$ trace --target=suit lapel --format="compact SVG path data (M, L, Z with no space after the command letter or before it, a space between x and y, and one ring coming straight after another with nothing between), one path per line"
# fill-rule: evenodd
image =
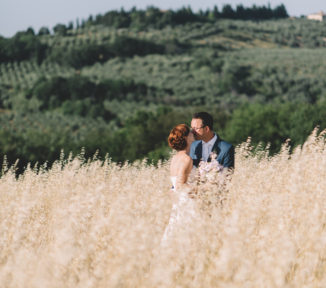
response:
M200 160L202 157L202 141L200 141L200 142L197 146L195 150L195 154L198 160Z
M196 146L194 151L193 164L195 167L199 167L198 166L202 157L202 145L201 140Z
M212 152L215 152L217 154L217 158L220 152L220 149L218 145L220 140L219 136L216 134L217 138L212 148ZM211 158L210 155L207 162L210 162L211 160Z

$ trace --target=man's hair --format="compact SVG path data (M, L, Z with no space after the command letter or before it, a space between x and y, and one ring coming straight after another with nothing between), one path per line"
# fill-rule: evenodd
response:
M213 130L213 118L209 113L205 112L199 112L194 114L193 115L192 119L201 119L203 124L203 126L207 126L211 129L209 130Z

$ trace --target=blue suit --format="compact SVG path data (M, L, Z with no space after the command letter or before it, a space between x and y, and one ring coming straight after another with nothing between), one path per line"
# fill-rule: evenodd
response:
M234 146L229 143L220 139L218 135L216 133L217 139L213 146L212 151L213 152L214 152L218 155L217 158L218 162L225 167L230 168L234 168ZM202 142L203 141L199 140L193 142L190 149L190 156L193 160L193 165L198 168L199 163L202 158ZM210 157L207 161L209 162L211 161Z

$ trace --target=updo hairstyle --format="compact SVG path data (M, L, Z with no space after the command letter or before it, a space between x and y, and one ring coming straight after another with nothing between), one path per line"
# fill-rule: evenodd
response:
M187 146L187 136L189 135L190 129L187 125L183 124L179 124L171 130L171 131L168 138L168 143L171 148L178 151L184 150Z

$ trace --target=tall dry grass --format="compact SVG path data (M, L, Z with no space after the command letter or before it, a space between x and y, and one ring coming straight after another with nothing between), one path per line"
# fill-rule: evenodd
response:
M79 158L71 159L63 168L59 162L48 171L37 172L29 169L18 180L10 169L0 179L0 287L326 287L326 153L324 137L314 132L301 149L297 148L290 156L286 144L278 155L269 158L265 151L251 156L249 143L245 143L236 149L236 168L231 179L224 188L208 184L198 187L200 212L197 222L186 226L168 246L161 246L161 238L169 218L171 203L168 193L170 188L168 162L157 168L140 163L120 167L113 163L94 160L85 163ZM213 201L207 201L205 194Z

